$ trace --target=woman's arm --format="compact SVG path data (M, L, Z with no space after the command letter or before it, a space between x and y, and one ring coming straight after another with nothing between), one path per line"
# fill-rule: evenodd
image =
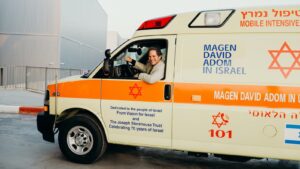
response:
M136 69L140 70L142 72L146 72L147 70L147 69L146 65L143 64L133 59L129 56L125 56L125 61L130 62L134 67Z
M141 71L142 72L146 72L147 70L147 66L137 61L134 60L131 62L134 67L135 68Z
M164 67L165 67L164 63L160 63L162 64L157 65L157 67L153 68L153 69L150 74L144 73L140 73L138 77L139 79L144 81L150 84L153 84L157 82L163 78L164 76Z

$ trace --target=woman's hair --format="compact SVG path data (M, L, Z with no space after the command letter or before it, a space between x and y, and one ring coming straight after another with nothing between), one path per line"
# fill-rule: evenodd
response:
M150 51L155 50L157 54L157 55L161 57L162 55L162 53L160 49L155 47L151 47L148 49L147 56L149 56Z

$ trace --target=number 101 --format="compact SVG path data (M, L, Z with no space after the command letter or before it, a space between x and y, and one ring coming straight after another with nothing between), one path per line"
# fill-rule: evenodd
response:
M227 131L221 130L217 130L211 129L210 131L209 129L210 135L210 137L214 138L215 137L219 138L223 138L225 137L231 139L232 137L232 130Z

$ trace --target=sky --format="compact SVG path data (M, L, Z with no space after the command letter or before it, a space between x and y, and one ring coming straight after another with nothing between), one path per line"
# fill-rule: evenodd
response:
M296 4L300 5L300 0L98 0L99 2L106 12L108 16L108 31L116 31L120 34L122 38L130 38L139 26L146 20L159 17L166 16L173 14L195 11L207 10L212 9L222 9L243 7L266 6L272 6L291 5Z

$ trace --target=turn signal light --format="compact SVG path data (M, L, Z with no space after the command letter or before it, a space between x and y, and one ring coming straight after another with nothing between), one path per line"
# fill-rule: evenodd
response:
M171 15L173 16L168 16L160 18L153 19L145 21L138 29L138 30L155 29L161 29L167 26L176 15Z

